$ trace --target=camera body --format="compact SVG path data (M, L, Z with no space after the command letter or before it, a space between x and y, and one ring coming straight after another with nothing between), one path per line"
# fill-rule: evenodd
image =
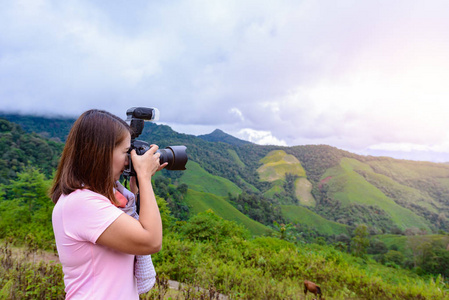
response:
M129 124L132 130L131 137L131 146L128 155L129 164L123 174L125 177L136 176L136 173L133 167L131 158L129 153L135 148L137 155L142 155L150 149L150 144L144 141L135 139L141 134L144 127L144 121L153 121L157 120L159 116L159 111L155 108L137 107L133 107L127 110L127 118L126 120ZM186 146L182 145L177 146L169 146L156 152L160 154L160 165L168 161L168 165L164 169L171 170L185 170L185 166L188 160L186 152Z

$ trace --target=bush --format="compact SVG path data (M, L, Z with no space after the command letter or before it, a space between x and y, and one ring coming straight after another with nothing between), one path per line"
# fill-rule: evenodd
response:
M225 220L217 216L212 210L208 210L193 217L185 225L182 231L189 239L201 241L210 241L218 243L231 237L244 237L249 236L249 232L244 227L237 224L237 223Z

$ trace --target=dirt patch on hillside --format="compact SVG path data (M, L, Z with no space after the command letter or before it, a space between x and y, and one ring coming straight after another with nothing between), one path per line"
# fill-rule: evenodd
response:
M319 182L319 188L321 189L323 185L325 185L332 177L333 176L329 176L325 178Z
M295 185L295 191L296 197L300 200L301 204L303 204L307 206L315 206L316 202L311 192L313 187L311 183L305 178L300 178L296 180Z

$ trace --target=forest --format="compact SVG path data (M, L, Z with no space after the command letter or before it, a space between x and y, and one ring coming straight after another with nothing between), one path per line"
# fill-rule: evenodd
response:
M188 147L189 162L187 171L161 171L154 179L154 186L163 219L164 231L163 249L152 257L159 277L157 286L147 294L141 295L141 299L211 299L220 292L230 299L304 299L302 280L311 280L320 284L326 299L448 299L449 251L445 248L449 244L447 212L448 196L446 165L423 162L398 161L388 158L363 157L325 145L289 147L261 146L237 141L218 131L219 136L198 137L176 133L167 126L148 124L141 138L165 146L182 144ZM72 120L64 120L10 116L0 120L0 247L0 299L65 299L61 265L56 261L35 261L38 253L56 253L51 223L52 203L47 194ZM310 192L316 201L315 207L304 205L295 193L297 175L286 172L281 179L270 182L261 180L258 170L268 153L279 149L299 160L312 187ZM367 186L363 193L376 196L379 203L347 201L357 193L348 182L356 182ZM395 214L421 222L422 226L401 225L395 218ZM172 295L167 283L169 279L182 282L182 288ZM196 174L203 179L199 184Z

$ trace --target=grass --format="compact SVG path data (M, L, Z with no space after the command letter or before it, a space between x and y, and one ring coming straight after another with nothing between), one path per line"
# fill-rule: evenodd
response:
M404 229L414 227L425 229L431 231L426 220L409 210L400 206L369 182L361 175L354 170L358 169L373 172L369 166L354 159L347 158L343 158L339 166L329 169L321 178L332 176L328 183L335 199L339 200L345 205L352 203L377 206L387 212L391 217L391 219L399 228Z
M387 159L383 160L376 160L366 162L378 172L386 175L394 179L399 179L402 181L417 179L428 178L449 178L449 165L445 164L440 164L428 162L419 162L402 160Z
M383 234L385 235L380 235L372 236L384 242L389 250L392 246L396 245L399 251L406 255L407 253L407 249L410 243L415 243L422 244L426 242L440 242L445 245L449 244L449 236L436 234L434 235L420 235L408 236L388 234Z
M366 178L369 182L385 191L386 193L391 195L390 197L399 199L402 201L418 205L432 212L437 213L441 207L441 204L436 201L426 193L417 189L404 185L385 175L372 172L366 172Z
M228 152L230 155L234 160L239 167L243 169L244 167L245 169L245 165L238 155L235 150L231 149L228 149Z
M335 234L336 235L343 233L345 234L349 234L348 230L348 226L324 219L324 218L306 208L298 206L292 205L282 205L281 207L283 216L290 222L294 223L303 224L315 229L319 232L329 235Z
M296 180L295 185L295 193L301 204L308 206L313 206L313 208L316 204L316 201L311 192L313 187L311 182L306 179L308 178L301 177Z
M258 171L261 181L268 181L270 182L285 178L285 174L288 173L301 177L305 177L306 175L305 171L298 159L292 155L287 154L285 151L281 150L270 151L264 158L259 161L264 164L256 170Z
M271 198L275 196L275 194L280 193L283 191L283 188L281 184L273 184L273 185L270 189L265 192L264 191L264 196Z
M223 198L213 194L201 192L189 189L185 199L190 208L193 215L212 209L216 214L226 220L234 221L239 224L243 225L245 227L254 235L262 235L273 230L258 222L251 219L239 211Z
M190 189L196 190L196 191L214 194L220 196L226 197L230 193L233 195L239 195L242 191L239 187L229 180L218 176L212 175L203 169L198 163L191 161L187 162L187 167L180 179L180 182L188 185Z

